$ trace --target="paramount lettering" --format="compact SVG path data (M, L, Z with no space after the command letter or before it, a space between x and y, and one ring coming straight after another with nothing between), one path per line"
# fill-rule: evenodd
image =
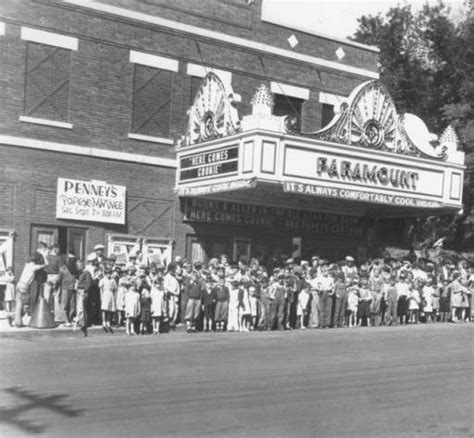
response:
M318 157L316 163L316 174L321 177L326 175L331 179L340 179L346 181L361 182L369 184L385 186L390 186L407 190L416 190L416 184L419 179L419 175L417 172L407 171L385 166L362 164L357 162L353 163L347 160L341 160L335 159L329 160L325 157Z

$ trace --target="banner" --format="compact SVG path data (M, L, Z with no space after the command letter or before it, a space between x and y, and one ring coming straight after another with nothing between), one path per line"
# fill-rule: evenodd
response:
M58 178L56 216L59 219L67 219L105 223L125 224L126 194L126 186L112 185L102 181L85 181L62 178Z
M238 146L229 147L186 156L180 159L180 167L179 180L182 181L188 180L203 179L229 173L237 172L238 168Z
M402 207L409 207L434 209L443 207L442 203L435 201L396 195L390 195L374 193L370 193L358 190L333 187L328 187L312 184L308 184L296 182L285 181L283 184L283 191L293 193L342 199L353 201L358 201L388 205Z
M181 187L183 186L177 188L177 192L178 196L197 196L221 192L254 188L256 187L256 180L254 177L253 179L237 180L223 182L204 185L197 186Z

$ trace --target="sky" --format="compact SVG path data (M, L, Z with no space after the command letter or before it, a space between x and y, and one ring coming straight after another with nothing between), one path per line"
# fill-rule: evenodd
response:
M357 18L363 15L375 15L379 12L385 13L389 8L401 3L401 1L385 0L263 0L263 14L284 25L290 25L312 29L320 33L335 37L345 38L352 35L357 27ZM454 16L461 14L463 10L463 0L444 0L451 8ZM410 0L405 2L411 4L413 8L421 8L426 0ZM429 0L429 3L436 3L436 0Z

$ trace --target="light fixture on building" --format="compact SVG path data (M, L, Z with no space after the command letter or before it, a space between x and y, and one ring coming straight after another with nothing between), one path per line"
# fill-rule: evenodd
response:
M299 43L298 40L294 34L292 34L287 40L292 49L294 49L298 44Z
M336 55L338 59L339 60L343 59L345 57L345 53L343 49L341 48L343 47L339 47L335 52Z

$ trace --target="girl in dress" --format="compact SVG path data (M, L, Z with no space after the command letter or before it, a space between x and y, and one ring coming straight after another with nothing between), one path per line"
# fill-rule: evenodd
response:
M7 267L5 274L5 280L6 284L4 297L5 307L5 312L12 313L14 308L15 294L15 279L12 267Z
M134 326L136 318L140 315L140 296L137 290L137 286L135 282L132 282L125 296L125 306L126 328L126 333L129 335L134 335L136 334Z
M240 319L239 296L240 292L238 280L233 279L230 283L229 292L229 303L228 316L227 331L237 332L240 331Z
M308 314L309 310L308 308L311 295L310 294L310 290L311 286L307 283L305 283L302 288L298 295L297 312L297 316L299 319L299 324L301 331L307 328L305 324L305 319Z
M354 279L351 286L348 289L348 313L349 311L348 320L348 327L355 327L357 324L358 307L359 301L359 293L356 279Z
M250 330L254 330L257 328L258 306L258 293L257 288L254 284L249 287L249 293L250 307L251 317Z
M100 293L101 299L102 323L103 331L113 333L113 330L111 326L111 320L113 315L116 311L116 299L117 285L116 281L112 277L112 272L113 271L109 270L104 271L104 276L99 282Z
M433 286L433 281L431 277L428 277L426 283L423 287L422 291L423 299L423 311L426 318L426 322L431 319L431 323L435 321L434 310L433 305L435 290Z
M418 324L419 309L421 300L420 295L420 282L416 279L415 282L412 282L409 288L408 299L408 319L409 323Z
M129 286L129 282L127 278L122 272L118 279L118 286L116 296L117 321L117 326L120 327L124 321L125 305L125 295Z
M166 304L165 299L165 294L162 277L157 277L152 280L150 297L151 299L151 316L152 320L153 332L156 335L158 335L160 331L160 325L162 320L165 315Z
M249 296L249 292L248 288L245 283L240 289L239 297L240 325L240 331L244 332L248 332L249 330L251 312L251 308Z

